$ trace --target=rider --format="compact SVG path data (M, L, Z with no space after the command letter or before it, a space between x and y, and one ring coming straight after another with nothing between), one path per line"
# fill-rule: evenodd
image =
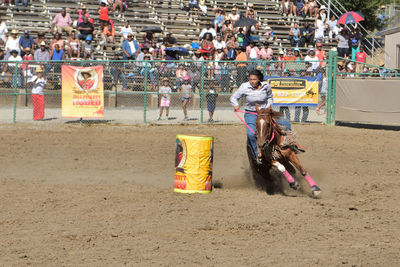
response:
M273 98L272 91L271 87L268 82L264 81L264 77L261 71L257 70L252 70L249 74L249 81L242 84L235 93L231 96L230 100L235 112L240 109L239 104L239 99L244 96L246 102L245 107L245 111L253 113L245 113L244 117L245 121L249 127L253 130L253 132L249 129L247 129L247 141L250 146L254 158L258 164L261 164L261 160L257 156L257 145L256 141L257 139L255 134L256 132L256 124L257 114L252 114L256 111L256 103L260 109L267 108L272 108ZM283 126L287 130L291 130L290 122L282 117L276 122Z

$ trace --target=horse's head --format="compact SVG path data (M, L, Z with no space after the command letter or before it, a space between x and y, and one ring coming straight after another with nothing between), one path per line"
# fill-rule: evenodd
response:
M273 142L276 131L276 118L280 116L280 113L274 111L270 108L263 109L259 109L256 104L256 109L258 116L256 121L257 139L257 147L258 157L262 157L262 151L267 147Z

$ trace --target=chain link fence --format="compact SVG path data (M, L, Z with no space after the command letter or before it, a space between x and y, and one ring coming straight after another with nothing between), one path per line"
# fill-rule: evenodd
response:
M31 79L35 76L38 67L43 70L43 77L46 82L44 93L44 120L54 122L73 122L73 119L61 118L62 81L61 66L66 65L82 67L103 66L104 101L104 120L122 123L158 123L162 124L185 123L227 123L238 122L232 111L229 99L233 92L243 83L248 81L248 73L253 69L259 69L271 83L272 79L311 79L318 84L319 98L318 105L275 104L274 108L281 111L290 121L305 122L326 122L325 107L327 91L333 90L333 83L327 83L327 72L337 68L328 68L329 61L229 61L154 61L150 60L136 61L108 60L110 61L49 61L1 62L2 71L0 87L0 123L23 122L32 122L33 117L32 96L33 83Z

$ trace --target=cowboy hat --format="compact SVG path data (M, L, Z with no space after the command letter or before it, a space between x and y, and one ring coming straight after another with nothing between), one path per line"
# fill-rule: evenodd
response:
M322 9L326 10L327 9L325 5L320 5L322 6L318 9L320 10L324 10Z
M40 73L44 71L43 70L41 67L36 67L35 71L36 73Z
M11 32L11 34L18 34L18 31L15 29L14 28Z
M169 79L165 77L161 80L164 82L165 81L169 81Z

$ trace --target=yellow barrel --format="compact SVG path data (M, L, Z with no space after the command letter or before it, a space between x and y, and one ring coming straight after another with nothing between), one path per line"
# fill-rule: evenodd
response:
M176 135L175 179L174 186L174 192L187 193L211 193L212 189L212 177L213 155L213 137L206 136Z

